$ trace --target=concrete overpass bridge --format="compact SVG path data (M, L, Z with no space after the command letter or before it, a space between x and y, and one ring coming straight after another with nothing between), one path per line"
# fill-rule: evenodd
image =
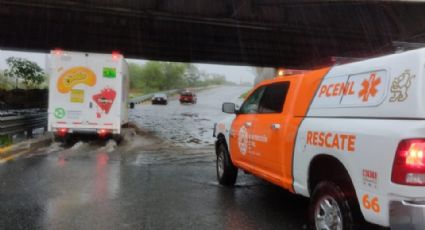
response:
M414 1L403 2L399 1L337 0L162 0L0 0L0 48L46 51L58 47L63 49L99 52L110 52L117 49L128 57L187 62L198 62L264 66L284 66L288 68L311 68L328 64L331 56L367 57L393 51L392 41L425 42L425 3Z

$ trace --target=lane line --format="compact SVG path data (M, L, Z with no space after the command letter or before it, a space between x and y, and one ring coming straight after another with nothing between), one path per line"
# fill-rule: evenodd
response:
M2 164L15 159L19 157L28 152L30 151L28 150L24 150L20 152L18 152L12 155L5 158L0 159L0 164Z
M7 153L10 149L12 149L14 145L10 145L10 146L0 148L0 155Z

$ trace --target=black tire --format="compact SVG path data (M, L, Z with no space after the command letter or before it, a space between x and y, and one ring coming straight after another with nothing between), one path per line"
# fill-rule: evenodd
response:
M123 136L120 134L114 134L113 133L112 138L116 143L118 146L123 140Z
M54 141L60 143L62 147L63 146L70 146L74 144L75 140L75 136L72 134L68 133L63 136L59 136L55 134L54 137Z
M64 136L60 136L56 134L54 134L54 142L59 142L63 143L65 138Z
M337 229L348 230L361 229L362 222L358 216L355 197L350 197L350 194L345 193L341 187L335 183L330 181L323 181L318 184L314 189L310 205L309 212L310 228L320 230L319 226L320 216L326 216L326 213L333 213L333 211L337 210L336 214L331 216L335 217L335 223L340 223L335 225L329 225L336 227L331 229ZM329 203L327 212L322 207L326 206ZM338 225L343 228L337 228ZM321 203L324 206L320 207ZM333 208L337 206L337 209Z
M216 163L216 167L217 177L219 184L227 186L233 186L235 183L237 178L238 172L238 168L235 167L231 161L229 153L225 144L225 143L220 142L218 146L216 152L217 158Z

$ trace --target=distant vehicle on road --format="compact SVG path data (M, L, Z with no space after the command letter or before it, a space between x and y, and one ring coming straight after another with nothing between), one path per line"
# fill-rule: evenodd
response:
M128 103L129 81L128 67L127 63L122 55L117 53L107 54L101 54L56 50L51 52L48 58L48 66L47 70L50 77L48 119L48 130L55 133L56 137L60 139L64 139L71 134L97 134L98 137L117 136L121 133L121 127L128 123Z
M180 101L181 104L186 103L190 103L195 104L197 103L197 99L196 94L190 91L185 91L181 92L179 101Z
M159 94L154 94L154 96L153 96L151 101L153 105L156 104L158 104L167 105L168 103L167 95L163 93L157 93Z

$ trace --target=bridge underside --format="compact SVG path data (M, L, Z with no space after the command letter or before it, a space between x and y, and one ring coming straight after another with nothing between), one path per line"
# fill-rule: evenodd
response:
M198 62L263 66L282 66L290 68L312 68L329 64L331 56L365 57L387 53L393 51L392 41L425 42L425 3L412 3L392 1L365 1L274 0L93 0L0 0L0 48L46 51L58 47L69 50L109 53L113 50L120 50L126 57L187 62Z

